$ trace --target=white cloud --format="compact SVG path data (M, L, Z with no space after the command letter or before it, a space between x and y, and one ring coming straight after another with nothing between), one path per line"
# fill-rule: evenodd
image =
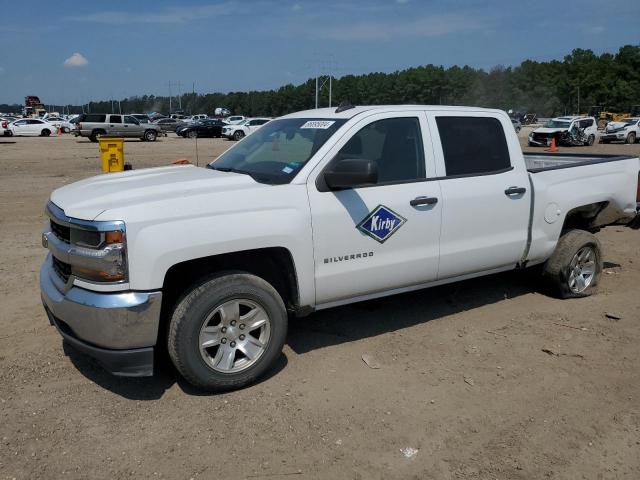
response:
M296 3L292 5L292 10L294 11L298 11L302 10L302 5L298 3Z
M408 0L396 0L396 3L401 4L406 4L410 1Z
M65 67L83 67L88 65L88 61L81 53L75 52L68 58L63 63Z
M5 71L6 70L2 67L0 67L0 75L2 75Z
M145 13L140 13L120 11L106 11L84 15L66 17L68 20L80 22L88 22L115 25L136 24L167 24L182 23L225 15L242 13L244 10L243 5L233 1L196 7L182 7L166 8L157 12Z

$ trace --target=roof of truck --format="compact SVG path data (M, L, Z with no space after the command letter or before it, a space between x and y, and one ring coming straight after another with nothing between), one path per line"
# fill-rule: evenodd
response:
M301 111L285 115L279 118L320 118L343 119L349 119L365 112L376 113L377 111L381 112L396 111L450 111L503 113L501 110L481 108L477 107L455 106L427 105L375 105L371 106L354 106L347 109L337 112L338 107L323 108Z

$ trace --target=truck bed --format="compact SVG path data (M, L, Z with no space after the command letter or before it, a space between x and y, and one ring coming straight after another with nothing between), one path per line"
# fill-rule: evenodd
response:
M561 154L561 155L550 153L524 153L524 157L527 170L531 173L537 173L543 171L566 168L602 163L631 159L636 157L623 155L598 155L576 154Z

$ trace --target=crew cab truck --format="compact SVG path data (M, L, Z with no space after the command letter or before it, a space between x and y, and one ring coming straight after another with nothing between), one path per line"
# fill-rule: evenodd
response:
M591 295L601 276L603 261L600 243L594 233L610 224L640 227L638 183L640 160L632 156L523 155L509 117L503 111L474 108L431 106L344 107L304 111L275 119L233 146L207 167L177 166L138 170L89 178L53 191L46 209L50 219L43 234L43 244L50 250L40 273L41 294L48 317L66 341L100 361L106 369L117 375L140 376L153 374L154 351L165 347L179 372L193 385L215 391L241 387L257 380L278 358L286 338L288 315L306 315L316 310L538 264L551 287L562 299Z

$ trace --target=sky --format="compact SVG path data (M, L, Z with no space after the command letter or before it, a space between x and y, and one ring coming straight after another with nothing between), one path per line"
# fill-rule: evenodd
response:
M561 58L575 48L589 48L598 53L615 51L624 44L640 45L640 0L535 0L531 2L494 0L392 0L344 1L324 0L212 0L208 1L116 0L105 2L67 0L31 1L0 0L0 103L22 103L26 95L38 95L45 104L80 104L88 101L146 94L166 95L180 91L219 92L272 89L289 83L298 84L320 72L339 76L377 71L389 72L419 65L468 65L482 68L515 65L528 58L539 61Z

